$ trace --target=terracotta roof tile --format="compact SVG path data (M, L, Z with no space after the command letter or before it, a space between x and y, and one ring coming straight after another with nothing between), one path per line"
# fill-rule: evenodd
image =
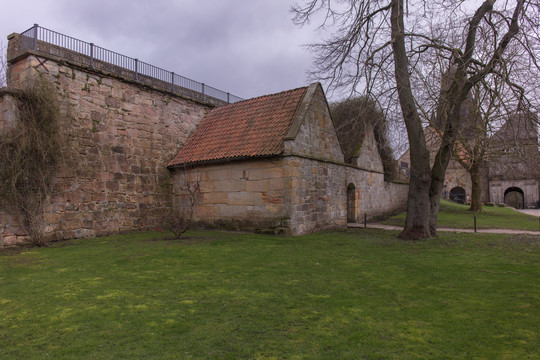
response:
M173 160L167 166L222 160L278 155L283 152L284 138L293 122L296 112L304 97L308 88L304 87L279 93L255 98L216 108L207 114Z

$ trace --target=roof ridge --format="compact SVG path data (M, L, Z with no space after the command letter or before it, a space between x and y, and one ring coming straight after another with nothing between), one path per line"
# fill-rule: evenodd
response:
M247 102L251 102L259 100L265 98L270 98L272 97L284 95L284 94L293 92L306 89L311 85L305 85L307 86L303 86L293 89L291 89L275 93L267 94L247 99L217 107L214 109L219 109L237 106Z

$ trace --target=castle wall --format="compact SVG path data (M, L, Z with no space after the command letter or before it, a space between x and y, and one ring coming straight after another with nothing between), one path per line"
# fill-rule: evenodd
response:
M86 68L29 53L10 65L10 87L23 87L26 78L33 76L45 76L56 86L64 111L62 130L65 139L61 166L55 179L53 193L45 209L45 230L51 237L62 238L91 237L135 230L159 225L161 214L171 209L171 175L165 166L211 106L192 101L150 88L114 75L92 71ZM0 246L14 245L26 241L25 235L11 216L0 211ZM0 132L8 121L14 121L14 99L5 93L0 99Z

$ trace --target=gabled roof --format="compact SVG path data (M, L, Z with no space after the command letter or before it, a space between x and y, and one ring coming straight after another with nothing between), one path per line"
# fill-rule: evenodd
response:
M223 160L229 160L280 155L284 150L284 139L289 132L309 87L304 87L246 100L213 109L207 114L173 160L169 163L168 167Z

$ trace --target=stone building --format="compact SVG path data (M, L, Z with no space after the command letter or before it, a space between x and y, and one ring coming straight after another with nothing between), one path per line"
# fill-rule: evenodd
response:
M525 208L540 207L540 145L538 135L538 118L535 114L523 111L510 116L502 127L491 137L491 150L493 160L487 163L489 201L496 203L504 203L517 208Z
M345 163L321 86L317 84L276 94L225 105L232 96L215 98L216 90L202 84L202 91L189 88L173 72L159 78L138 72L137 66L123 67L39 39L37 30L27 35L12 34L8 38L8 89L0 89L0 135L17 122L17 102L14 89L24 86L26 80L37 76L48 79L56 89L64 107L62 159L52 183L53 189L43 210L43 230L55 239L90 237L155 228L183 197L179 190L183 173L200 180L202 192L194 217L201 225L231 229L257 230L296 235L324 229L345 227L347 223L404 208L408 189L406 184L386 183L372 130L367 132L359 156L351 163ZM12 214L0 208L0 247L24 243L28 237Z
M169 165L173 172L173 188L178 204L182 203L182 188L186 181L198 181L201 188L201 200L195 211L194 220L205 225L299 235L319 230L345 227L348 222L359 222L366 215L372 217L405 208L408 186L404 184L385 182L382 163L372 129L366 131L359 156L346 163L321 85L317 83L309 86L235 103L214 109L208 113Z
M538 137L538 119L536 115L528 112L522 112L510 115L504 125L488 139L488 156L480 171L481 195L483 203L505 204L517 208L538 208L540 204L540 145ZM445 177L443 196L453 201L464 204L469 202L472 189L471 179L469 173L454 157L449 163ZM425 130L426 141L431 153L431 160L433 161L440 142L440 137L435 129L429 126ZM408 150L397 160L402 180L409 176L408 171L410 162ZM470 137L460 141L472 141Z

